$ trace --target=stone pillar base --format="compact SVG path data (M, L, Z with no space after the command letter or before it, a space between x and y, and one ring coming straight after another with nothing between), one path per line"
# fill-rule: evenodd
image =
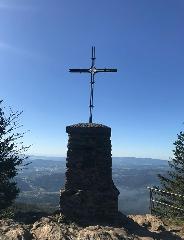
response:
M60 203L60 207L61 213L70 218L75 220L85 220L89 222L98 221L103 221L105 222L116 217L118 213L118 199L119 191L115 186L112 179L112 169L111 146L110 135L111 137L111 130L109 127L99 124L93 124L86 123L84 124L78 124L66 127L66 131L69 135L67 158L67 164L65 188L61 190Z

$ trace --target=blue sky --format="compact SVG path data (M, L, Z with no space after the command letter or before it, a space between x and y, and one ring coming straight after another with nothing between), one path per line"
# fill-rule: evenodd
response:
M184 114L184 27L184 0L103 0L97 1L75 0L0 0L0 94L5 106L12 106L14 110L24 110L21 120L25 130L31 130L25 137L25 144L33 144L29 153L44 155L55 155L66 156L67 135L64 130L66 126L75 123L88 121L89 81L89 74L72 74L68 72L69 68L85 67L90 67L91 46L96 46L96 67L117 67L118 73L112 73L100 74L96 75L94 121L108 125L112 128L112 138L113 156L124 156L147 157L167 159L172 155L173 144L179 131L183 130Z

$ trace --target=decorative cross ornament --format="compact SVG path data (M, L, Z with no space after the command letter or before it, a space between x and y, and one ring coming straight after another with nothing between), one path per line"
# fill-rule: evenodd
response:
M93 99L94 93L94 86L95 80L94 82L95 75L96 73L101 72L117 72L117 69L110 69L106 68L102 69L97 69L95 66L95 58L96 60L95 53L95 47L92 47L92 58L91 56L92 62L91 67L88 69L69 69L69 72L76 73L89 73L91 74L90 87L90 102L89 106L90 110L89 123L92 123L93 113L94 104L93 103L94 97Z

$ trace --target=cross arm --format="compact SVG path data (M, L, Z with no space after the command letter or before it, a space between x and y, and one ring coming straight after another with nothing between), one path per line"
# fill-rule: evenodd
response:
M89 69L69 69L69 72L75 73L73 72L78 73L89 73Z
M102 69L96 69L96 72L117 72L117 69L111 69L106 68Z

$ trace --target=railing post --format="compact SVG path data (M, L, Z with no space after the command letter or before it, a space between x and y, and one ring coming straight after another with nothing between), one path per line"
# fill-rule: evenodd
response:
M153 204L152 199L153 201L152 189L150 187L150 214L152 214L152 209L153 211L152 207L153 209Z
M163 201L159 199L155 199L155 195L158 194L168 195L176 197L177 196L184 199L184 195L179 194L165 191L166 190L162 190L157 188L147 187L148 190L149 188L150 195L149 193L150 201L150 205L149 210L150 208L150 214L153 214L155 207L155 205L160 204L164 206L166 206L170 208L178 210L179 212L183 212L184 214L184 210L181 206L181 208L177 206L177 208L174 204L174 202L172 205L167 203L167 204L163 202ZM179 213L178 214L179 216Z

